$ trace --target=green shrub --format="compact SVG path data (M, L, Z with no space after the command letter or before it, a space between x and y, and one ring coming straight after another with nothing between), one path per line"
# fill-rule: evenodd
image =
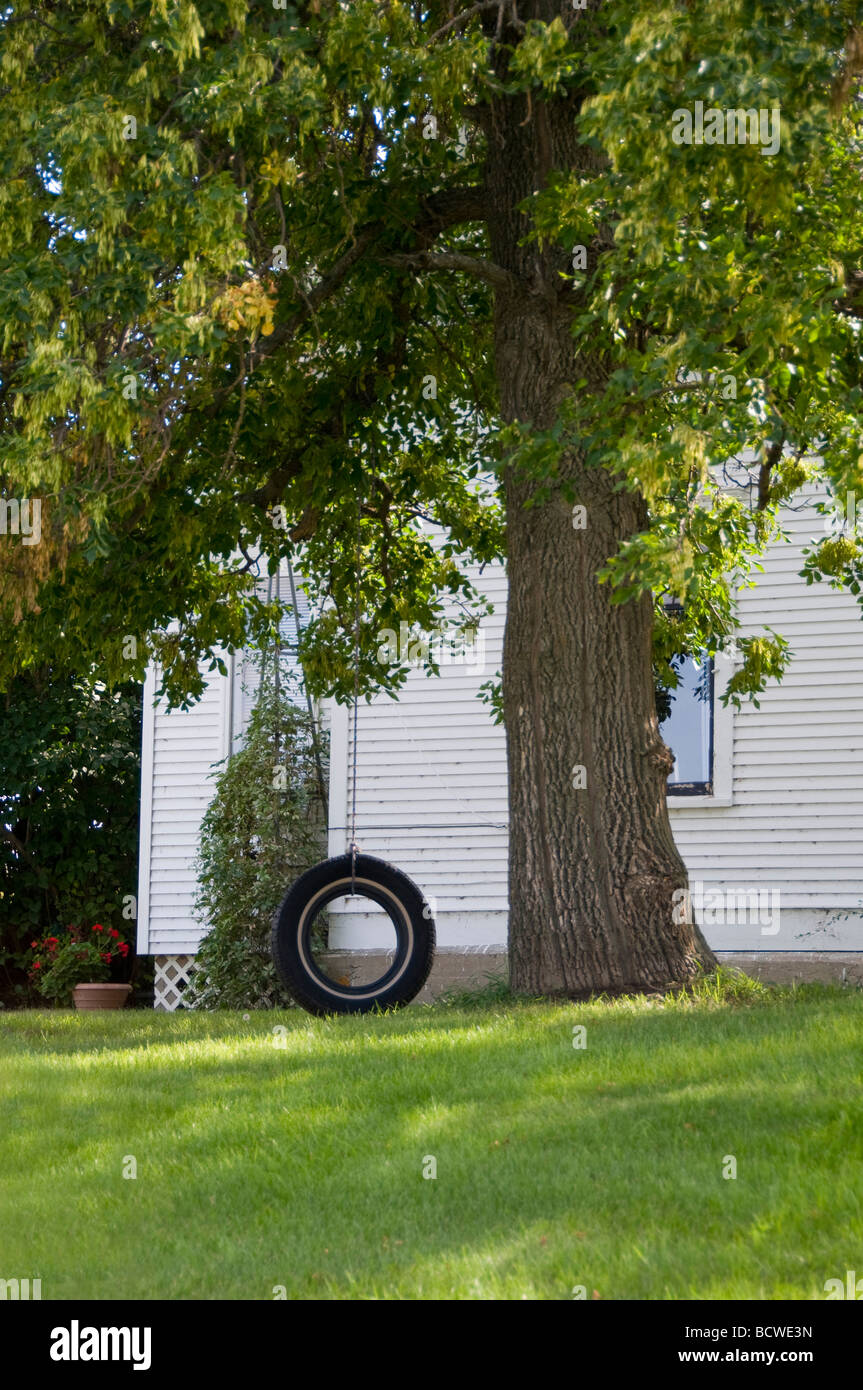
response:
M32 670L14 680L0 698L0 1001L9 1006L32 1004L36 999L28 973L30 940L62 934L69 922L98 922L132 931L137 883L142 688L133 682L110 689L93 674L84 676L53 667Z
M277 686L272 661L267 661L242 748L231 756L217 775L215 795L203 819L197 867L199 886L195 914L209 928L199 947L193 980L183 1002L194 1008L251 1008L282 1007L290 1003L275 973L270 951L272 917L293 879L326 855L326 811L314 756L313 724L305 707L300 704L296 680L282 672Z

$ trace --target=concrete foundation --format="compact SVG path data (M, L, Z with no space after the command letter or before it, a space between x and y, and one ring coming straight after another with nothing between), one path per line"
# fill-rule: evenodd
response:
M752 977L769 983L784 984L818 981L840 983L863 988L863 952L716 952L721 964L737 967Z
M752 977L768 983L785 984L814 981L841 983L863 988L863 952L716 952L722 965L737 967ZM429 979L414 1003L427 1003L451 991L482 989L493 981L504 979L507 974L507 952L496 947L462 949L449 947L437 950ZM361 972L363 981L383 975L390 958L375 952L339 951L327 953L327 971L336 978L351 977L353 971Z

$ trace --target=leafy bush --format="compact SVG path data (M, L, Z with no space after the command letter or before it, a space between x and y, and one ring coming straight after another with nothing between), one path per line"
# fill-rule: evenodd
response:
M102 681L53 668L32 671L14 681L0 698L0 928L0 995L6 1004L26 1004L35 998L28 982L29 942L64 931L66 922L85 921L129 926L137 884L141 716L141 686L130 683L109 690Z
M259 690L242 748L231 756L217 775L215 795L203 819L197 867L199 886L195 915L210 928L200 944L193 981L183 1000L189 1007L264 1008L291 1004L276 975L270 951L272 917L293 879L326 854L326 811L315 760L312 719L299 699L296 680L282 671L277 685L273 662L263 662Z

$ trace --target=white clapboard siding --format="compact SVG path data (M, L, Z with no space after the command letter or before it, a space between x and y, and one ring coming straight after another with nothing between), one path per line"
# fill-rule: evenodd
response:
M825 534L812 497L784 517L789 541L777 540L771 547L755 589L740 593L743 633L757 633L769 625L788 637L795 655L783 684L772 683L758 710L748 705L722 722L730 784L728 798L670 798L674 832L694 884L736 896L748 889L779 897L779 931L770 912L763 923L718 912L716 899L704 899L713 910L705 931L714 948L748 950L863 949L863 620L854 598L799 578L804 544ZM360 707L358 729L357 838L361 848L397 863L418 882L434 907L441 946L504 945L506 938L507 894L507 796L504 734L475 695L480 683L495 676L500 664L506 588L501 567L487 567L479 583L496 605L495 616L484 620L486 669L470 675L464 666L444 667L438 681L412 671L397 704L385 696ZM335 769L331 853L345 849L347 814L338 814L350 776ZM360 945L369 941L370 918L346 910L341 917L340 944ZM350 733L345 711L333 711L343 725L342 757L350 758Z
M495 946L505 942L507 910L507 782L504 727L493 724L488 706L477 697L480 686L496 678L501 665L507 582L501 565L470 572L478 590L495 605L494 614L481 618L478 646L459 660L440 664L440 677L427 677L421 669L412 670L396 702L385 695L360 705L358 718L357 839L361 849L396 863L421 886L436 920L438 944L449 947ZM334 904L330 912L342 922L331 937L335 945L358 946L373 943L372 923L361 911L339 911ZM331 853L346 849L347 804L331 794ZM347 724L341 746L349 760L352 752L347 712L333 710L333 720Z
M811 495L809 506L785 513L784 526L792 544L773 544L755 589L741 591L738 605L745 632L757 633L769 625L787 638L794 654L781 685L771 681L758 709L746 704L733 718L732 806L714 809L676 807L672 824L692 880L702 880L706 889L757 888L780 896L780 931L765 933L755 926L705 919L705 934L717 949L863 949L863 625L860 608L851 595L831 590L825 582L808 586L800 576L805 544L824 537L824 521L811 504L818 494Z
M138 910L138 952L156 955L183 955L196 952L202 930L193 913L196 885L194 862L197 853L200 823L213 792L212 770L227 754L231 681L213 673L206 673L207 684L199 702L188 711L176 710L168 714L163 704L154 708L156 674L151 668L145 686L143 720L142 791Z

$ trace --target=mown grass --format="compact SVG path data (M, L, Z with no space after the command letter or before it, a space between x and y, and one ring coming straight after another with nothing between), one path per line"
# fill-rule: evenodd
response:
M387 1016L315 1020L299 1012L199 1014L25 1012L0 1016L0 1277L42 1277L42 1298L270 1299L281 1285L289 1298L565 1299L579 1286L601 1299L824 1298L824 1281L863 1267L863 1166L861 993L825 987L768 990L726 977L687 996L553 1004L514 1000L501 989ZM737 1180L722 1178L727 1155L737 1159ZM137 1161L137 1179L123 1179L129 1155ZM572 1047L577 1026L585 1027L585 1048ZM430 1156L436 1160L437 1178L422 1177Z

